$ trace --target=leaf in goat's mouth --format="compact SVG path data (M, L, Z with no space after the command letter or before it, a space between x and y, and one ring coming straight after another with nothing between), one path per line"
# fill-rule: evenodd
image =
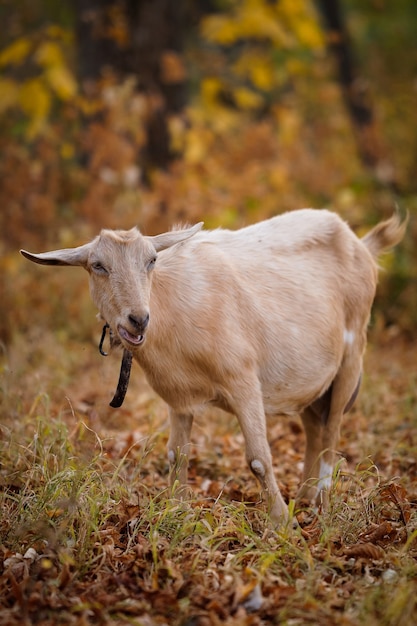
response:
M132 360L132 353L128 350L124 348L119 378L117 389L113 398L111 402L110 401L110 406L114 408L119 408L123 403L127 390L129 382Z
M134 335L129 332L122 326L118 326L118 331L121 338L134 345L140 345L143 341L145 336L141 335Z

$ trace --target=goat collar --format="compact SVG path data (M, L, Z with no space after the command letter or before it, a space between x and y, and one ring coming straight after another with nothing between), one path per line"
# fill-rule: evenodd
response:
M109 405L114 408L119 408L123 403L128 387L130 376L132 360L132 353L124 347L119 377L117 388L113 398ZM108 352L104 351L103 347L107 331L109 329L110 341L110 347L112 347L113 341L113 337L111 329L108 323L106 322L103 327L101 338L99 344L99 351L101 355L108 356Z
M111 402L110 401L110 406L114 408L119 408L123 403L128 387L130 376L132 360L132 352L124 348L117 388L113 398Z
M99 344L99 351L102 356L108 356L108 353L103 350L103 346L107 331L110 328L107 322L103 326L101 338Z

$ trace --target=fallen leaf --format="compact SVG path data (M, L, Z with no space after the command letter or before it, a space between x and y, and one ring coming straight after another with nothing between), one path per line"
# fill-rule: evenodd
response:
M382 547L369 543L357 543L357 544L347 547L342 551L346 556L350 557L359 558L357 557L369 559L376 560L380 559L384 557L386 553Z

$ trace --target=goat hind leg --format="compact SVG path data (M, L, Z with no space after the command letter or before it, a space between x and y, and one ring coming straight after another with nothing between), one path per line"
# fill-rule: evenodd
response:
M314 501L317 495L320 470L321 457L323 450L323 422L321 418L312 407L307 407L304 411L301 416L303 422L306 438L306 443L302 484L296 498L297 504L302 500Z
M306 446L303 477L302 485L297 495L297 502L306 499L326 506L327 500L327 494L330 487L334 466L335 449L338 443L340 424L343 413L347 412L353 404L357 396L361 380L361 359L345 358L336 378L325 394L304 410L302 417L306 438ZM351 391L354 380L357 385Z
M321 504L326 505L334 467L337 446L339 441L341 421L344 413L350 409L358 393L361 379L362 365L362 358L353 353L346 355L335 379L332 386L332 390L329 415L324 425L322 442L323 450L320 459L320 465L317 488L317 504Z

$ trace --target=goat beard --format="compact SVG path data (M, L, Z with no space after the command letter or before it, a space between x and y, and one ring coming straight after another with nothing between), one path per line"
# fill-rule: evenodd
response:
M118 408L122 405L128 388L130 376L132 361L132 352L124 348L117 388L113 398L111 402L110 401L110 406L114 408Z

